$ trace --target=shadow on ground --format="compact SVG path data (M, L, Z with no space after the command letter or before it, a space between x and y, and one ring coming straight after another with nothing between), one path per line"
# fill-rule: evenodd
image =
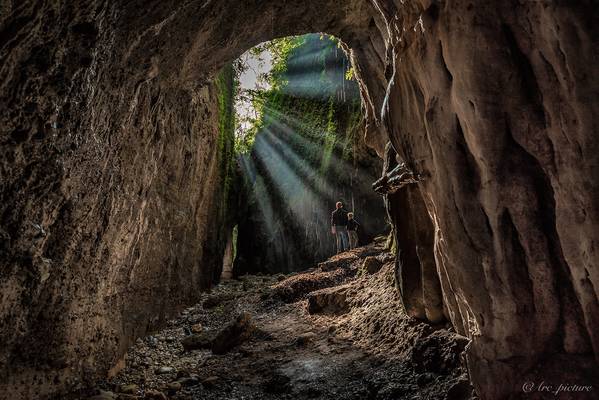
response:
M457 400L475 398L459 358L467 342L447 326L434 327L408 318L403 311L393 283L393 257L381 244L370 245L335 256L313 269L289 275L262 276L254 275L224 282L205 295L201 303L184 311L164 329L138 341L126 354L126 366L111 380L99 383L97 388L74 393L71 397L97 400L124 399L395 399Z

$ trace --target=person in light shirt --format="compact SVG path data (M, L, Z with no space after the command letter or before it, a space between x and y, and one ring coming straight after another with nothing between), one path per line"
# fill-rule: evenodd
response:
M347 215L348 220L347 225L347 231L349 238L349 248L352 249L356 248L358 244L358 239L357 230L359 226L359 225L355 219L354 220L354 216L353 212L349 212Z

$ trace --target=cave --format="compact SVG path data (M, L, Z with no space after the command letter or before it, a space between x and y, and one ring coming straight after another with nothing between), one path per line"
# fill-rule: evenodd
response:
M462 0L240 1L70 1L27 0L0 2L1 139L0 208L0 399L51 398L118 373L124 355L136 340L165 325L170 318L196 302L220 280L225 255L237 218L230 210L227 181L231 141L220 136L219 73L247 50L263 42L282 37L320 32L339 38L355 72L365 121L361 140L380 157L382 168L374 188L383 196L396 247L395 288L409 317L434 323L447 319L457 334L467 339L463 357L469 378L479 399L553 398L552 386L565 385L565 398L596 398L598 388L599 317L597 251L599 232L599 171L597 128L599 77L594 71L599 33L594 1L529 1L475 2Z

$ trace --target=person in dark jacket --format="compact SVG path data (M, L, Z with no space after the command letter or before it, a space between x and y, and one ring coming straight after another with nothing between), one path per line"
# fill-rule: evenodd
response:
M347 230L349 238L349 248L352 249L356 248L358 244L358 240L357 229L359 225L355 219L354 218L353 219L354 215L351 211L347 215L348 220L347 223Z
M347 217L347 211L343 209L343 204L340 202L336 202L336 210L332 212L331 219L331 231L336 237L337 253L340 253L350 248L349 247L347 229L348 218Z

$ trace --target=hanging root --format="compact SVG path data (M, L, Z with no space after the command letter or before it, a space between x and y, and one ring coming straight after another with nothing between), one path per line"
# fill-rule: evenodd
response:
M420 182L422 179L420 175L415 173L409 168L405 162L402 162L378 180L374 182L372 186L374 191L382 195L387 194L392 194L406 185Z

